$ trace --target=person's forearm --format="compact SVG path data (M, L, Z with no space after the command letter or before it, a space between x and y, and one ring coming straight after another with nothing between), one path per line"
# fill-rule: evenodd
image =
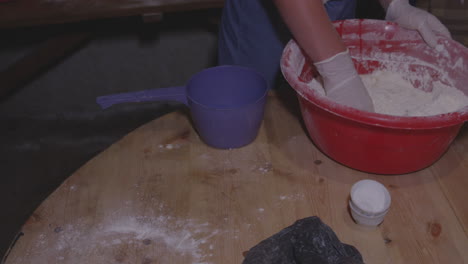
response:
M314 62L322 61L346 50L346 49L340 37L331 23L321 0L274 0L280 14L294 37L298 43L305 51Z

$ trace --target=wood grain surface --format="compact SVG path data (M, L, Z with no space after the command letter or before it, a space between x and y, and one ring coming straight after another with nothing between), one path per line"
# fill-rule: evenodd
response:
M0 3L0 28L7 28L25 26L31 26L45 24L54 24L106 18L123 17L156 13L194 10L208 8L219 8L223 6L225 0L120 0L116 1L110 0L36 0L32 1L22 0L13 0Z
M383 176L363 173L345 167L328 158L315 148L303 128L300 116L279 97L272 95L268 99L264 121L258 136L254 143L240 149L218 150L203 144L192 127L188 116L182 112L172 113L142 126L119 141L90 161L65 181L34 213L22 229L24 235L19 238L6 259L6 263L196 263L241 263L245 251L299 219L314 215L318 216L335 231L341 241L355 246L361 253L367 263L385 264L418 263L468 263L468 239L466 235L468 223L468 205L465 200L468 183L468 135L465 128L445 155L434 165L419 172L405 175ZM392 196L392 205L383 223L374 229L354 224L347 205L351 185L360 179L374 179L386 185Z

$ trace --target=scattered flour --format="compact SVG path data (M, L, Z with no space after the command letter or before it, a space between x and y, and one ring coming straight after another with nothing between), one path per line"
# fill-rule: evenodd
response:
M298 194L288 195L280 195L279 198L280 201L295 201L304 199L304 194L302 193L296 193Z
M269 162L265 162L260 168L257 169L263 174L265 174L269 172L273 169L273 165Z
M207 260L211 258L215 249L212 240L220 232L209 224L189 219L180 219L165 215L157 217L137 216L128 216L112 219L108 218L105 222L91 225L85 220L76 219L73 223L51 229L50 232L39 234L37 243L26 255L34 255L35 263L63 263L86 263L86 260L92 259L98 263L127 263L131 260L137 258L141 259L142 263L169 263L175 259L183 259L186 263L199 264L209 264ZM16 259L11 263L25 263L23 259ZM127 254L138 254L131 257Z
M168 149L166 150L179 149L181 146L178 144L160 144L159 147L161 149Z
M464 93L457 89L446 85L438 81L432 83L432 91L427 92L414 88L410 81L404 79L400 74L389 71L377 71L370 74L360 75L373 101L376 113L398 116L429 116L446 113L454 112L468 105L468 98ZM315 80L309 87L319 92L319 94L324 95L323 87Z

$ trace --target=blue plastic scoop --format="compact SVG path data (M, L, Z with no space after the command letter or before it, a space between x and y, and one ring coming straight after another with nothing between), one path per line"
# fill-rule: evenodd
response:
M177 101L183 103L189 107L194 125L198 133L204 142L212 147L224 149L241 147L250 143L255 139L262 121L268 88L266 81L258 72L248 68L237 66L220 66L206 69L193 76L185 86L162 88L103 96L98 97L96 101L104 109L116 104L134 102L161 101Z

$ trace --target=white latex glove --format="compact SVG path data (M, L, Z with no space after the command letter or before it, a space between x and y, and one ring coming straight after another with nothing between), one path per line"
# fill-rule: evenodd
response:
M394 0L388 5L386 16L386 20L393 21L397 23L401 26L405 28L414 30L418 30L422 37L429 46L434 47L437 45L437 39L435 32L440 34L446 37L451 38L449 30L433 15L428 12L418 8L414 7L409 4L408 0Z
M353 62L347 50L337 54L330 58L320 62L314 63L316 68L322 77L324 89L327 97L341 104L353 107L364 111L374 112L374 109L372 101L361 79L356 70Z

